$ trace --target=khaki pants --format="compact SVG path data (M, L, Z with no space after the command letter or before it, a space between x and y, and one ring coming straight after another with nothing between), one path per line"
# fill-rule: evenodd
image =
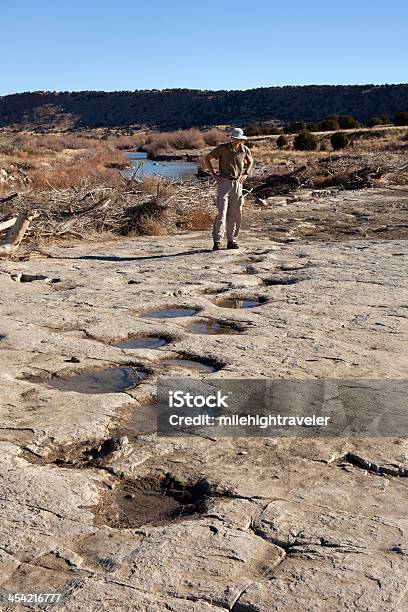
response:
M218 184L217 203L217 208L218 212L214 222L213 233L213 238L214 242L220 242L223 238L226 230L226 232L228 242L232 242L238 237L241 224L243 203L244 199L242 193L242 183L238 180L233 180L225 178Z

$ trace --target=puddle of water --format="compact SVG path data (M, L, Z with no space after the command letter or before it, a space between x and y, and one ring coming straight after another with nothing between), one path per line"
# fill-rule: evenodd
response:
M222 308L243 309L248 308L252 308L261 305L262 301L258 299L246 299L234 298L222 298L216 301L216 305Z
M133 168L122 173L126 177L132 176L137 168L136 178L142 178L143 176L159 176L170 179L196 179L198 168L197 163L183 160L155 161L147 158L147 153L140 152L134 153L127 153L127 157L132 161Z
M133 388L143 381L147 374L141 370L130 366L118 367L110 368L90 373L74 375L68 378L62 378L54 377L48 383L49 386L64 391L74 391L78 393L91 394L118 393Z
M192 370L200 372L212 373L218 371L219 368L217 366L208 364L198 361L188 359L176 358L171 359L166 359L161 361L161 365L166 366L171 368L184 369Z
M128 349L155 349L163 346L169 342L165 338L152 336L135 336L111 345L117 348Z
M144 312L141 316L147 318L168 318L187 317L195 315L199 311L196 309L187 308L179 307L175 307L170 309L156 310L148 311Z
M193 334L208 335L213 335L238 334L240 330L238 330L231 325L212 320L213 321L200 321L192 322L185 330Z

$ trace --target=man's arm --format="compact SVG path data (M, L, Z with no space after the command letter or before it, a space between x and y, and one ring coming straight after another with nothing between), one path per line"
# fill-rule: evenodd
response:
M245 182L244 181L251 172L253 165L253 158L251 153L249 149L248 149L244 162L245 168L244 172L242 175L240 179L241 183Z
M245 160L246 166L246 173L248 176L251 172L253 165L253 159L251 151L248 149L247 155Z
M204 159L205 167L210 173L217 182L218 182L223 179L222 178L214 169L211 159L219 159L219 154L218 147L215 148L215 149L207 154Z

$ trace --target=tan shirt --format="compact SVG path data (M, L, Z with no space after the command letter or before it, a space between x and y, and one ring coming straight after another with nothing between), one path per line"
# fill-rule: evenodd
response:
M228 142L217 146L214 150L209 153L209 159L219 159L219 171L222 176L230 178L239 178L245 170L246 165L252 164L252 155L250 149L242 143L237 152L232 149L231 143Z

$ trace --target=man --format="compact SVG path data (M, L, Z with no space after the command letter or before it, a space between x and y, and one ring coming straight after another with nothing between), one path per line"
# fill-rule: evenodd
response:
M221 243L226 230L227 240L227 249L235 249L239 248L236 241L238 237L241 223L243 202L244 198L242 194L243 184L252 169L253 161L250 149L243 143L247 139L241 128L233 128L230 133L230 142L219 145L205 157L205 165L218 184L217 203L218 212L215 220L213 229L214 251L221 250ZM217 159L219 163L219 174L214 170L211 159Z

